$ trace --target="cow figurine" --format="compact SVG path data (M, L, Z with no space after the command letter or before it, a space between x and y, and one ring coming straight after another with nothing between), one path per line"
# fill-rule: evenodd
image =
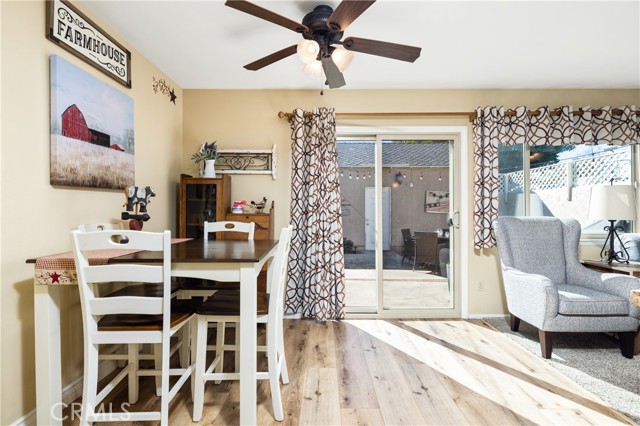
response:
M139 206L139 210L142 214L147 212L146 205L150 202L149 198L156 196L156 194L153 188L149 186L143 187L131 186L125 189L126 203L122 206L125 207L126 205L126 212L134 212L134 206ZM136 208L136 215L138 211Z

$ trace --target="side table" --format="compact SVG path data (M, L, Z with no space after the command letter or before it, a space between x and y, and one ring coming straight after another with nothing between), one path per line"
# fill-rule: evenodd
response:
M640 289L638 290L632 290L630 295L631 299L630 299L632 304L636 306L640 307Z
M596 270L600 272L605 272L625 274L640 278L640 263L636 262L630 262L629 264L621 263L615 263L609 264L605 261L601 260L581 260L581 262L585 267ZM638 290L632 290L630 297L630 302L635 305L640 307L640 289ZM637 331L634 343L634 355L640 355L640 331Z
M605 261L597 259L599 260L581 260L581 262L585 267L603 272L620 273L629 275L640 278L640 263L636 262L630 262L629 264L621 263L615 263L609 264Z

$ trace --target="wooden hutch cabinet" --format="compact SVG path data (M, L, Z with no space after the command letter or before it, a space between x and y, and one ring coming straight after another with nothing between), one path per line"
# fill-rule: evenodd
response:
M230 176L226 175L216 178L193 177L181 174L179 191L178 238L203 238L205 221L223 221L230 208Z
M274 204L272 201L269 213L233 213L227 212L225 221L232 221L248 223L253 222L255 223L254 239L257 240L274 239L273 217L274 213ZM246 235L238 233L224 233L224 239L247 239Z

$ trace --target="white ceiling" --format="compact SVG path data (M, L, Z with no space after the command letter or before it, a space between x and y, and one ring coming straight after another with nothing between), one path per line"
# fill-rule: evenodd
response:
M421 57L413 64L356 52L350 68L345 71L346 87L341 89L476 88L640 88L640 1L418 1L378 0L347 29L344 37L354 36L422 47ZM125 47L136 49L182 88L217 89L318 89L321 81L303 75L302 64L295 55L257 71L244 70L243 65L298 42L302 37L294 32L225 6L222 0L196 1L135 1L83 0L86 6L96 18L117 33ZM338 5L338 0L316 1L273 1L257 0L253 2L298 22L317 4Z

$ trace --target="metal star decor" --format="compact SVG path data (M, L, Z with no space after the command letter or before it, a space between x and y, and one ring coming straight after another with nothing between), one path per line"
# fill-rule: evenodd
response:
M168 95L170 99L169 99L175 106L177 97L173 88L169 87L166 83L164 79L160 79L156 80L153 76L153 89L156 94L159 90L162 95Z

